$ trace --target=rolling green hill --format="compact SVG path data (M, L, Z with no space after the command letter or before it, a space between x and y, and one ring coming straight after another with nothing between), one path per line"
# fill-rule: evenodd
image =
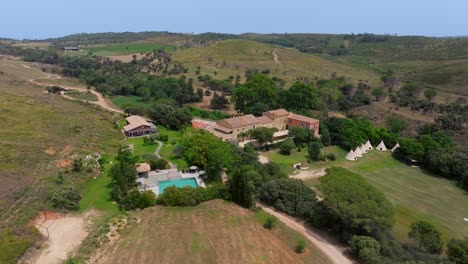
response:
M273 75L284 79L290 84L298 78L329 78L335 71L338 76L344 75L353 81L362 80L376 81L379 76L371 71L350 66L331 60L326 56L302 53L294 49L290 49L247 40L237 39L217 42L211 45L187 49L177 50L173 55L174 62L182 63L190 68L201 66L201 74L208 74L213 75L216 70L218 78L224 78L230 75L243 75L246 69L257 69L260 71L268 70Z

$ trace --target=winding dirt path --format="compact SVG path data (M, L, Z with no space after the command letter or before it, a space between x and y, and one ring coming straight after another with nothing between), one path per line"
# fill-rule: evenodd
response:
M164 159L160 154L159 152L163 145L163 142L161 141L155 141L159 144L157 148L154 153L157 158L161 158ZM177 168L176 165L167 159L166 160L168 163L171 169L175 169Z
M108 100L104 98L102 94L94 90L88 89L84 87L67 86L63 85L58 86L82 92L90 92L98 97L98 101L90 101L82 100L65 95L67 94L61 95L65 98L72 100L76 100L90 103L98 105L104 109L113 112L121 114L125 113L123 111L113 106ZM53 84L42 82L38 82L36 77L36 79L32 79L28 80L30 82L36 85L41 86L52 86L57 84ZM54 74L46 73L45 76L46 79L55 80L60 79L61 76ZM27 65L22 64L23 67L42 73L44 73Z
M355 263L352 259L345 255L347 248L339 244L326 234L319 230L306 226L304 222L286 215L282 213L277 211L272 208L261 203L257 203L257 206L261 207L264 211L278 218L282 222L289 227L303 235L305 237L315 246L329 258L333 263L340 264L351 264Z
M274 49L272 53L274 58L275 63L277 64L281 64L278 58L278 56L276 52L276 49Z

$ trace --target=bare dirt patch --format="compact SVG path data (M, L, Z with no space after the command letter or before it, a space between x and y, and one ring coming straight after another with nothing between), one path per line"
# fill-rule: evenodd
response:
M32 259L26 263L45 264L50 264L61 263L66 259L68 254L78 247L82 241L87 237L88 233L85 228L86 222L85 220L87 215L79 216L68 216L53 212L40 212L34 221L34 224L42 235L47 238L46 246L35 259Z
M72 163L72 160L70 159L61 159L56 162L56 167L59 168L66 168L71 167Z
M50 147L48 148L44 151L47 155L53 155L57 152L56 151L53 147Z

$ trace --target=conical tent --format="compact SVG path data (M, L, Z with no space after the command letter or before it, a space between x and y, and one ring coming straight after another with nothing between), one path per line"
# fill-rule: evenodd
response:
M373 148L369 140L365 143L365 147L369 150L372 150Z
M360 147L356 147L356 149L354 151L355 157L358 158L362 157L362 153L360 149Z
M400 147L399 143L395 143L397 144L391 149L391 152L393 152L398 148Z
M346 155L345 159L347 160L354 161L356 160L356 158L354 154L353 150L349 150L351 151Z
M364 142L360 147L360 151L361 149L362 154L366 154L368 151L368 150L365 145Z
M387 149L383 141L382 140L376 148L377 150L382 151L387 151Z

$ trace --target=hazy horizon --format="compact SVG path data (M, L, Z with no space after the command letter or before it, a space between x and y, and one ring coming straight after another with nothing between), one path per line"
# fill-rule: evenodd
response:
M450 0L442 2L433 0L422 1L386 0L379 1L367 0L334 0L315 3L303 0L275 1L258 0L254 1L240 0L233 3L221 0L214 3L208 0L192 1L164 2L144 0L135 0L131 2L120 0L105 0L99 1L83 0L75 4L71 2L66 5L60 0L30 1L9 1L3 4L3 10L11 10L0 15L0 37L18 39L46 39L81 33L162 31L181 33L194 33L213 32L238 34L251 32L258 33L279 33L355 34L367 32L378 34L394 34L406 36L410 35L434 37L468 36L468 20L466 14L468 3L460 0Z

